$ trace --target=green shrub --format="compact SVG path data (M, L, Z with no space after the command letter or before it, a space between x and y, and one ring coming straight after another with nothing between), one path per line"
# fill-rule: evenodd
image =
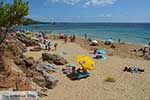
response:
M112 82L112 83L116 82L116 79L114 77L110 76L106 78L105 81L106 82Z

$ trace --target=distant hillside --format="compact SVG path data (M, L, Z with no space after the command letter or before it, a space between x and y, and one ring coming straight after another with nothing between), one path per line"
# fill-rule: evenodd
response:
M48 22L42 22L38 21L28 18L26 18L23 23L23 25L27 25L36 24L48 24Z

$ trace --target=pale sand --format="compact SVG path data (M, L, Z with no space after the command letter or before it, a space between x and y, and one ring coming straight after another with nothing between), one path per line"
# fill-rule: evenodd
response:
M48 96L42 100L150 100L150 61L143 60L139 60L128 58L124 58L117 56L111 56L113 57L108 57L108 60L104 61L94 60L96 65L96 70L92 71L91 70L91 75L89 78L76 81L72 81L68 79L65 75L60 72L61 73L54 73L53 75L59 78L59 82L57 86L53 89L48 91ZM87 50L74 43L69 43L65 44L61 41L57 41L58 43L58 51L52 51L49 53L56 53L62 56L68 60L71 63L75 64L79 66L76 61L76 56L80 54L88 55L88 56L92 57L92 54L89 53L91 52ZM125 72L122 71L124 67L125 66L140 66L145 69L145 72L141 74L137 74L135 73L133 74ZM28 52L24 55L32 56L37 60L41 58L41 52ZM116 83L111 83L105 82L105 80L108 76L112 76L116 79ZM66 56L62 53L63 51L68 53Z

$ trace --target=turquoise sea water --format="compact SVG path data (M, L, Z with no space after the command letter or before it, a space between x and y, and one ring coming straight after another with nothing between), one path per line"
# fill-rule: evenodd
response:
M150 24L146 23L58 23L54 24L40 24L25 26L20 26L16 29L27 30L36 32L40 31L49 32L56 34L60 33L58 32L63 32L67 34L75 34L75 35L84 37L84 34L87 33L88 35L88 37L97 39L106 40L110 38L112 38L117 41L119 39L120 39L125 42L137 44L148 44L150 41Z

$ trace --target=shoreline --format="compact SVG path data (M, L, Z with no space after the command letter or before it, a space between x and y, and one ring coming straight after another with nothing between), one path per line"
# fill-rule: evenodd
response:
M76 36L76 40L77 41L73 42L79 45L83 48L87 50L92 51L96 48L107 50L110 54L111 55L113 55L125 58L132 58L137 59L144 60L141 56L140 58L141 54L139 52L138 56L136 55L135 54L135 53L130 52L130 50L135 49L139 49L144 47L144 45L129 44L127 43L123 44L115 43L114 44L116 48L111 48L110 46L112 45L106 45L105 46L104 41L99 41L98 46L92 46L88 45L91 43L87 40L86 40L82 37ZM61 40L63 39L54 39L54 35L55 36L58 38L58 35L50 34L47 35L52 36L52 39L57 40Z
M128 45L132 45L142 47L146 45L148 45L148 42L147 44L141 43L136 43L125 41L121 41L124 43ZM84 39L84 36L80 36L73 33L66 34L65 32L59 32L65 34L69 36L74 35L76 35L77 39L78 38ZM107 39L97 38L91 38L91 39L99 41L104 41L102 42L107 41ZM59 34L60 33L55 33L51 32L53 33L46 32L47 35L54 35L58 36ZM114 42L114 43L118 43L116 39ZM37 30L36 32L38 32ZM33 32L34 32L34 31L33 30ZM119 38L118 37L118 39L119 39Z

